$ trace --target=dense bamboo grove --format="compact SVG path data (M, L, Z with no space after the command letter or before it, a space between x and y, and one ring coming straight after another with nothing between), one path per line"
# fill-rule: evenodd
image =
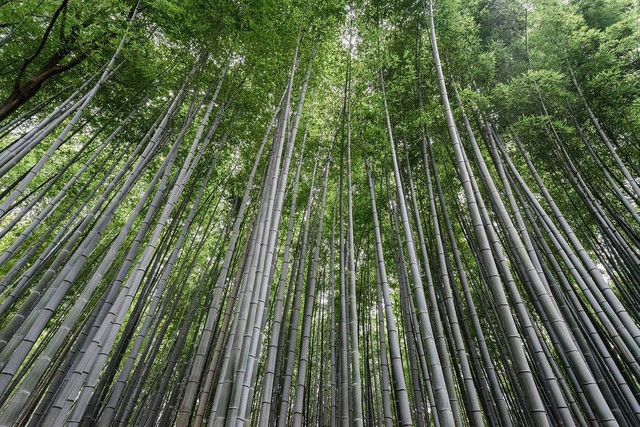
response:
M354 426L453 426L640 425L640 17L634 0L471 0L318 1L0 0L0 397L0 425Z

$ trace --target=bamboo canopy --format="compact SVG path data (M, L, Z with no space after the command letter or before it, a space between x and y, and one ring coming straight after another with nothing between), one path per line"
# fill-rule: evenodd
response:
M637 1L483 0L306 1L145 0L0 0L0 193L0 426L237 426L505 426L640 425L640 17Z

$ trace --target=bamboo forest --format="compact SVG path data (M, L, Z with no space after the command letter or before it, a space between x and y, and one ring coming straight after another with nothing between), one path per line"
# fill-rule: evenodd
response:
M636 0L0 0L0 426L564 426L640 426L640 3Z

